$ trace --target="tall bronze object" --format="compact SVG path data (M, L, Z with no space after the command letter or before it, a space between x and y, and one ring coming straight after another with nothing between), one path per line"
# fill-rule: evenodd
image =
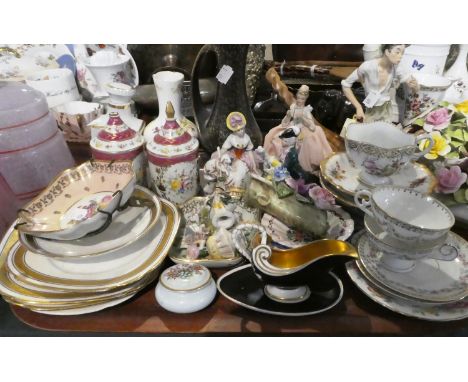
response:
M226 127L226 118L231 111L238 111L243 113L247 120L246 133L251 137L253 144L257 146L262 144L262 134L250 108L246 88L245 72L247 55L249 45L234 45L224 44L222 45L205 45L200 51L195 62L192 74L192 94L194 114L199 131L199 137L204 148L211 153L216 151L217 147L222 145L230 132ZM199 79L204 78L215 77L224 65L231 67L233 73L225 85L218 81L215 97L213 104L204 104L200 96Z

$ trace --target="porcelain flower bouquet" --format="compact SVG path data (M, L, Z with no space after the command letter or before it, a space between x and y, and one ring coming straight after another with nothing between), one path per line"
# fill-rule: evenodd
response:
M437 183L436 191L441 199L448 205L462 204L468 204L468 183L467 185L468 164L468 99L462 103L455 105L444 102L441 103L423 118L418 119L415 123L421 127L426 133L430 133L434 141L434 145L431 151L426 154L424 160L433 170L437 178ZM429 145L429 140L424 140L420 142L420 149L422 150Z

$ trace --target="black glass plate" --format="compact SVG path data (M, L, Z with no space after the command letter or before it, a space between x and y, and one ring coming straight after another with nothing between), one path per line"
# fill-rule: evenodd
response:
M318 314L332 308L339 303L343 295L343 286L340 279L330 272L329 275L333 282L334 287L325 292L316 293L312 292L311 296L305 301L298 303L280 303L272 300L265 295L264 290L264 284L255 275L251 265L247 264L226 273L218 279L217 285L219 292L228 299L248 309L268 314L284 316L302 316Z

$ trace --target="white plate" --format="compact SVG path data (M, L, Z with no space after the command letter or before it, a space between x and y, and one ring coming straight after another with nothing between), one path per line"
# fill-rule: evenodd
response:
M427 258L416 261L414 267L410 271L402 273L393 272L388 270L382 265L381 260L383 253L374 247L371 242L367 233L363 234L359 240L358 247L359 257L362 264L371 277L388 288L406 296L425 301L442 303L460 300L468 296L468 245L466 241L450 231L449 235L460 249L458 257L452 261L443 261Z
M75 291L88 288L96 292L108 291L118 287L123 287L136 282L159 267L164 259L175 237L180 221L177 209L172 203L162 200L162 217L154 229L145 236L146 241L142 239L123 250L94 258L75 259L71 261L58 260L31 253L20 248L18 244L17 235L11 226L0 246L1 252L0 263L4 265L0 269L0 293L15 298L21 298L36 301L48 301L48 297L56 297L56 294L51 293L47 295L43 293L27 291L8 279L8 270L4 263L8 261L8 264L37 285L45 286L50 285L59 287L66 286ZM34 270L29 266L39 267Z
M361 189L368 189L369 186L362 184L358 179L360 169L354 166L350 163L347 154L344 152L332 154L329 158L322 161L320 165L321 175L325 181L329 183L343 194L353 198L355 193ZM430 194L433 190L436 184L436 179L430 170L425 166L419 163L410 162L405 165L396 173L390 176L393 185L408 188L426 194Z
M75 59L66 45L60 44L2 44L1 47L8 47L17 51L20 56L19 59L12 54L5 52L0 52L0 80L15 81L24 81L27 76L45 69L62 68L69 68L75 75L76 71L76 64Z
M49 240L21 233L19 238L21 242L26 248L32 252L50 257L67 258L94 256L100 255L123 248L133 243L147 233L158 221L161 211L161 204L158 197L146 188L136 186L137 196L145 202L153 203L151 207L129 207L114 216L112 222L107 229L96 235L69 241Z
M43 314L50 315L62 316L79 315L87 314L97 312L105 309L111 307L118 305L132 298L135 294L130 295L123 298L110 301L105 303L93 305L87 307L58 310L49 310L31 309L32 311Z
M219 259L205 258L192 260L187 257L187 252L184 248L178 251L178 254L171 254L170 258L174 263L179 264L197 264L202 265L208 268L222 268L231 267L238 264L243 260L243 256L237 256L232 258L226 259Z
M385 307L390 310L403 315L431 321L447 321L460 320L468 317L468 300L464 299L456 302L444 304L434 304L415 301L411 301L387 294L382 291L376 286L370 283L368 279L360 272L355 262L351 261L346 264L347 272L351 279L362 292L378 304Z
M50 292L40 292L29 289L21 288L16 285L16 291L6 294L6 299L11 303L22 306L29 309L34 308L45 310L53 310L74 308L83 307L99 303L104 303L112 300L119 299L128 295L136 293L148 284L146 278L143 281L139 281L125 288L109 292L96 293L92 294L88 293L87 294L72 292L57 294ZM31 293L39 296L41 297L31 297ZM14 283L12 279L10 283Z
M97 98L102 97L107 97L109 94L99 86L96 80L91 72L84 63L87 58L91 56L90 52L95 52L101 50L112 50L119 54L122 54L130 58L130 59L127 69L128 78L130 78L130 83L127 84L135 88L139 83L139 76L136 64L132 56L123 44L74 44L73 46L74 54L76 59L77 75L78 82L81 88L87 90L92 96Z

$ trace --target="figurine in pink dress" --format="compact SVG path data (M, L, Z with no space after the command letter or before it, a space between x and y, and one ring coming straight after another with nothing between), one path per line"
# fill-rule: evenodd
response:
M291 146L285 145L280 136L286 129L291 128L297 130L299 128L300 132L297 138L295 147L298 152L299 163L303 170L312 173L316 172L321 161L333 152L321 127L316 125L311 112L313 108L309 105L305 105L309 95L309 89L307 85L302 85L296 95L296 102L292 104L286 115L283 119L281 125L271 129L265 137L264 147L268 154L276 157L281 160L285 157Z

